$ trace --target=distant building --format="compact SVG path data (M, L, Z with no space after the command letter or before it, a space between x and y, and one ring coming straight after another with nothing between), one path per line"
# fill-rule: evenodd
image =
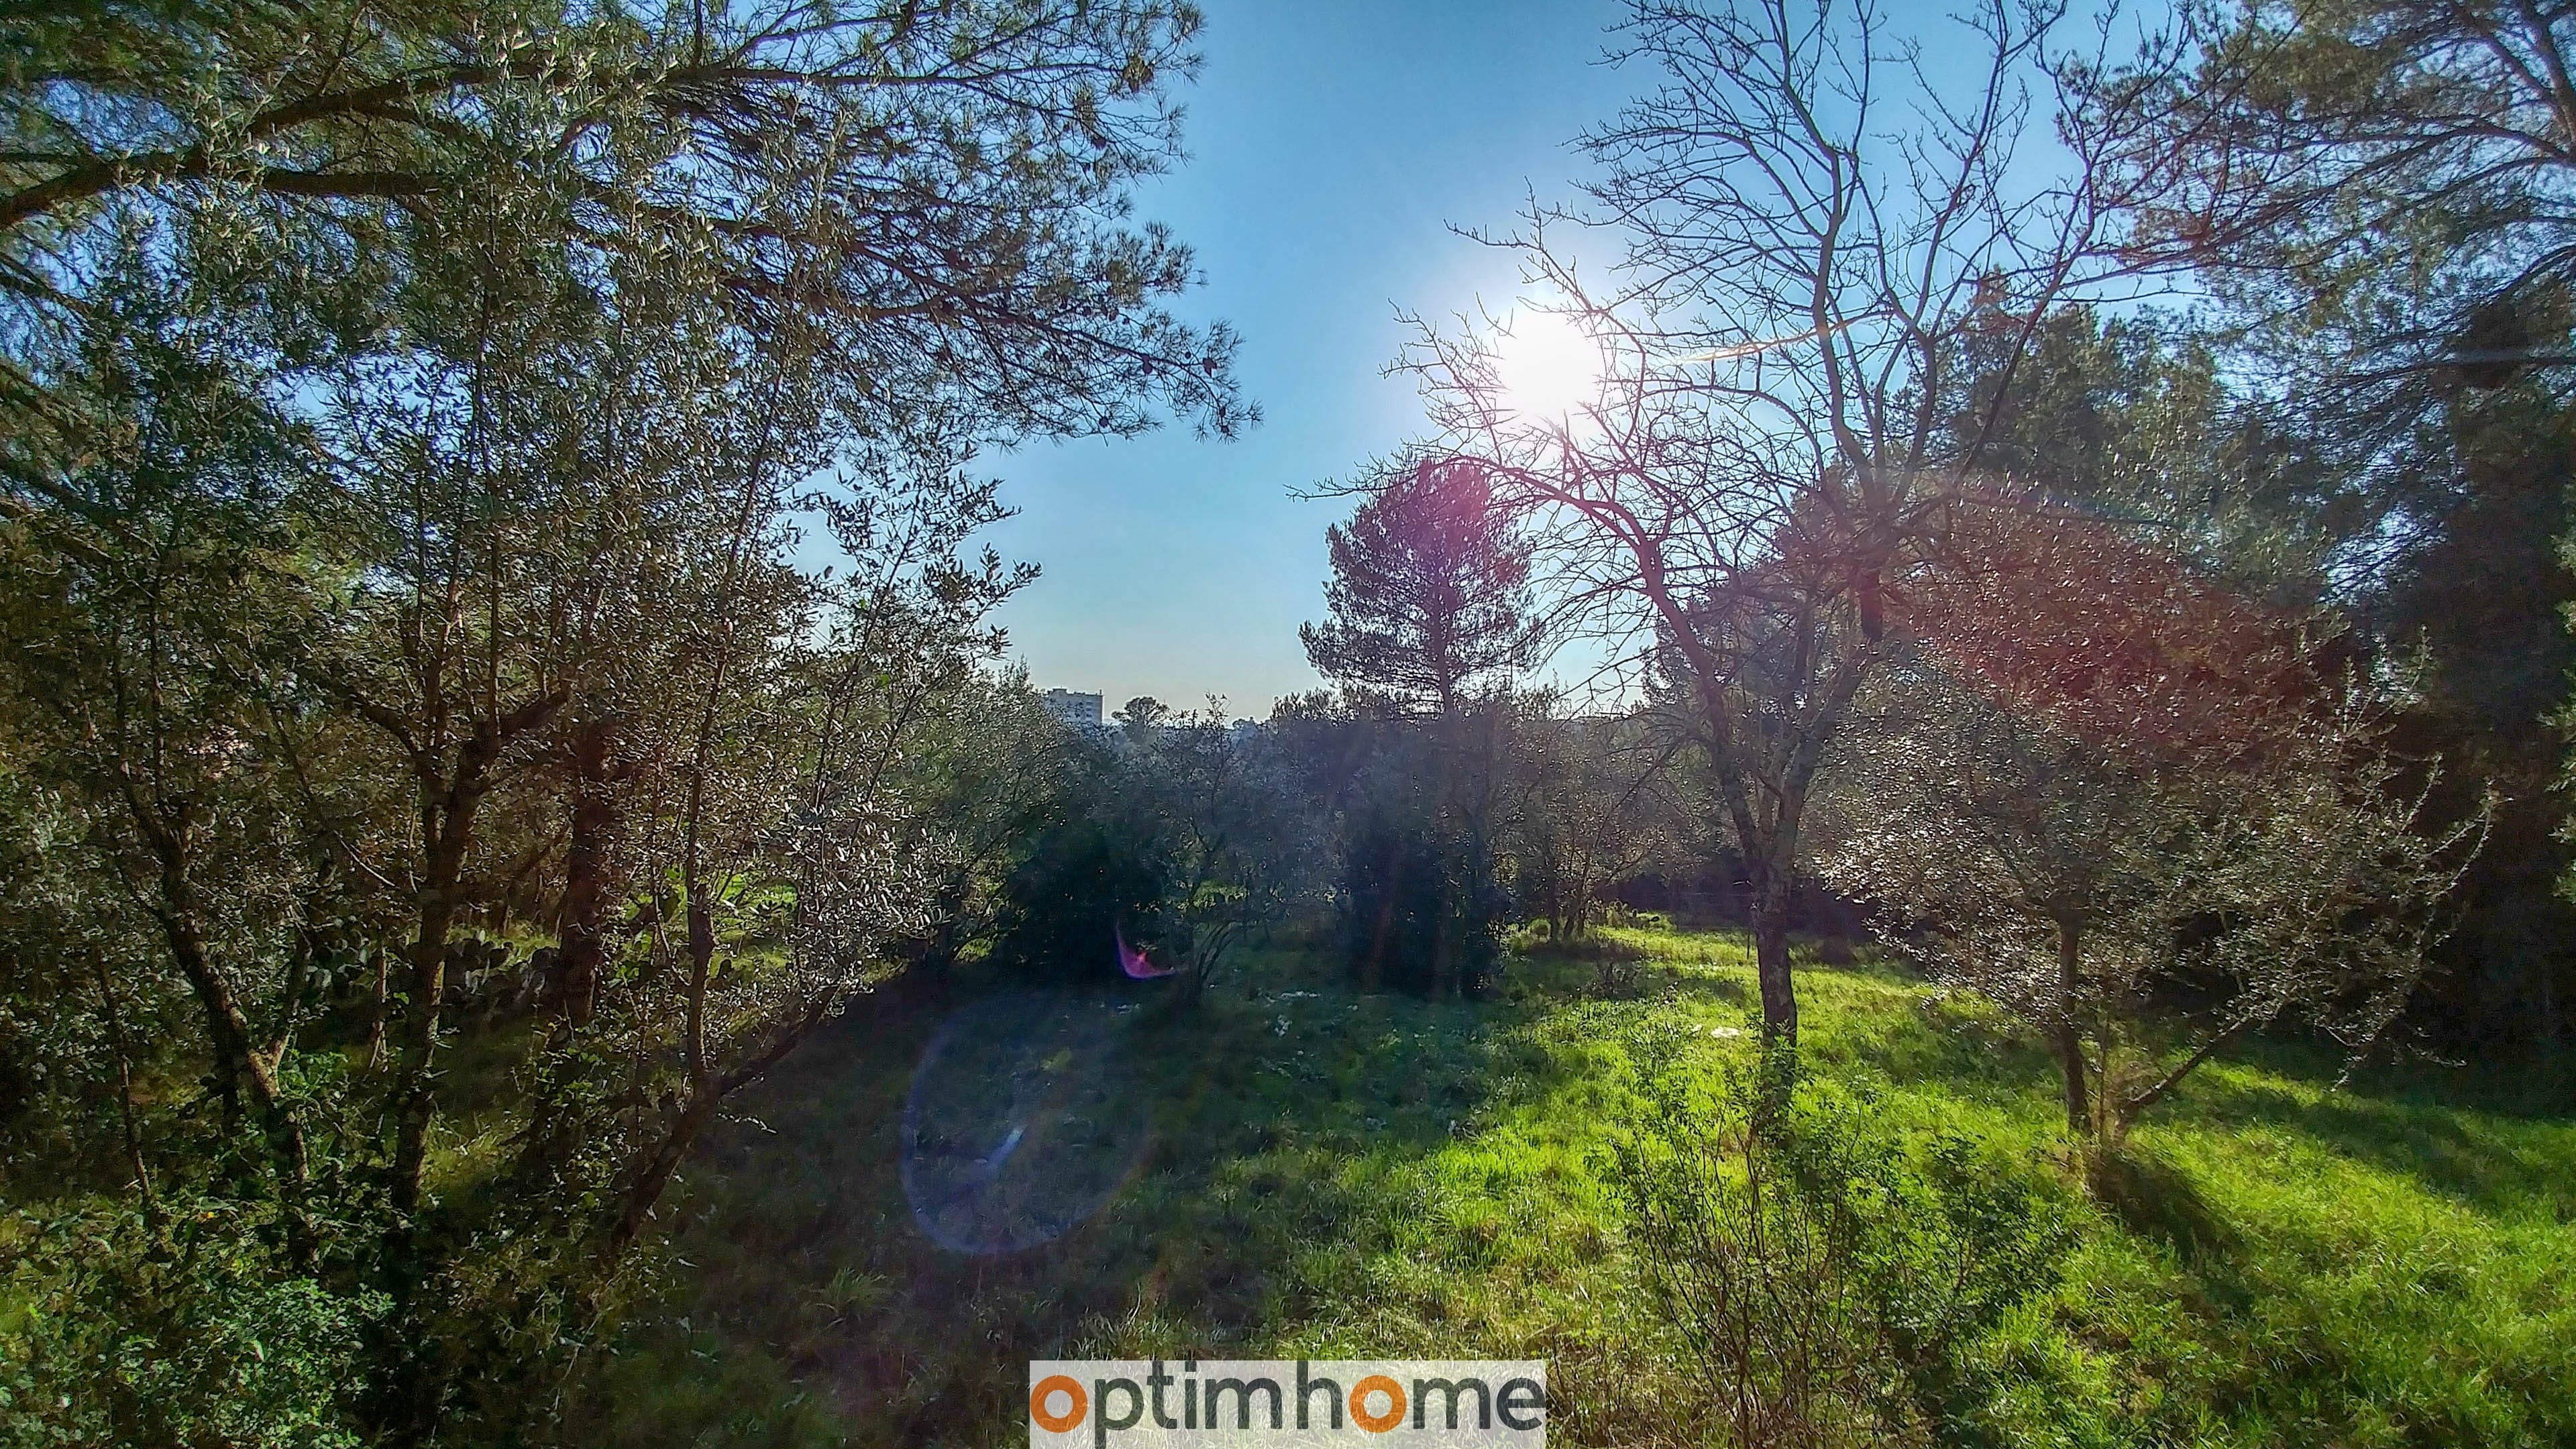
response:
M1043 693L1044 704L1055 715L1076 726L1097 729L1103 727L1103 697L1098 693L1082 693L1050 688Z

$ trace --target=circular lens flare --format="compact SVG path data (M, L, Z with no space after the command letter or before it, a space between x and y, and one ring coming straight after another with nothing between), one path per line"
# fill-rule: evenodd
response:
M1016 1252L1050 1241L1102 1209L1141 1168L1153 1114L1153 1081L1136 1052L1136 1001L1077 993L991 997L958 1011L935 1033L914 1075L900 1124L901 1183L917 1224L932 1240L953 1252L982 1255Z

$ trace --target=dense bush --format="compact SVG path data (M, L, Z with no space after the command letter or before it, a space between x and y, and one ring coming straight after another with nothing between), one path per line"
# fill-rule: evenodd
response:
M1499 876L1501 817L1496 761L1497 736L1450 721L1414 720L1393 711L1386 701L1347 691L1339 697L1319 694L1281 701L1267 730L1289 784L1281 790L1329 841L1334 943L1362 990L1395 989L1426 995L1475 996L1490 985L1513 903Z
M1007 847L1012 863L999 887L993 959L1020 973L1063 983L1097 978L1117 971L1116 939L1124 938L1193 998L1212 982L1247 935L1314 907L1320 894L1321 819L1293 786L1294 773L1277 741L1256 730L1226 724L1217 700L1201 711L1175 713L1148 697L1131 700L1114 736L1064 731L1047 749L1062 758L1040 822Z
M1115 933L1140 947L1161 943L1166 931L1167 898L1173 874L1170 843L1152 822L1116 808L1114 800L1095 797L1085 811L1039 832L1003 887L1002 930L993 950L993 960L1018 972L1050 982L1098 981L1117 975Z
M271 1243L276 1225L219 1197L158 1201L145 1211L113 1208L0 1223L0 1255L21 1254L0 1287L0 1447L83 1444L355 1445L363 1441L346 1427L363 1387L360 1344L389 1306L383 1294L339 1294L285 1269Z
M1360 824L1345 845L1337 904L1339 935L1354 977L1364 989L1391 988L1427 995L1479 996L1492 983L1508 901L1469 843L1426 824L1377 818Z

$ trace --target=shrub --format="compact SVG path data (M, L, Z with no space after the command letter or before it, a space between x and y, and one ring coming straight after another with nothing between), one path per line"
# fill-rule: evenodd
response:
M1115 933L1140 946L1161 942L1169 928L1167 900L1172 874L1170 842L1148 822L1111 804L1064 821L1041 833L1003 886L1000 931L992 959L1031 976L1055 983L1094 981L1116 976Z
M344 1294L282 1271L264 1240L274 1225L247 1221L241 1204L211 1198L164 1203L167 1221L157 1225L122 1207L0 1222L0 1257L11 1248L30 1249L0 1284L0 1447L90 1443L356 1446L355 1397L366 1378L359 1368L361 1342L387 1306L378 1293Z
M1705 1385L1704 1432L1742 1447L1981 1441L2001 1390L1994 1339L2009 1313L2054 1284L2072 1234L2050 1202L1976 1158L1969 1140L1944 1134L1918 1153L1872 1123L1868 1102L1792 1078L1783 1052L1728 1071L1724 1091L1711 1098L1678 1063L1678 1038L1668 1034L1641 1041L1641 1116L1615 1153L1610 1176L1624 1196L1639 1268L1680 1352Z
M1490 984L1501 949L1501 930L1508 903L1469 849L1426 826L1378 818L1357 829L1346 847L1337 901L1343 946L1356 981L1363 989L1392 988L1430 996L1481 996Z

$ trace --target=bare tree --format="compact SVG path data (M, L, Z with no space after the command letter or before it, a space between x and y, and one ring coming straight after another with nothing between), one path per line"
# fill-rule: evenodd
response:
M1676 695L1712 765L1724 816L1747 869L1766 1031L1795 1038L1786 928L1803 821L1828 744L1885 648L1890 594L1978 463L1992 419L1962 440L1945 423L1971 338L2015 357L2051 309L2118 273L2090 176L2102 138L2060 125L2057 156L2029 143L2058 93L2049 45L2060 9L1994 0L1962 22L1975 62L1946 46L1940 72L1872 6L1807 8L1788 0L1716 10L1679 0L1637 0L1619 31L1618 59L1658 70L1657 87L1582 142L1602 170L1582 215L1532 208L1523 234L1494 241L1519 255L1530 287L1599 350L1603 379L1594 397L1565 417L1529 416L1503 386L1490 339L1426 325L1404 362L1426 390L1434 428L1426 453L1479 459L1504 505L1526 518L1560 632L1605 636ZM1615 237L1621 260L1605 279L1579 268L1573 242Z

